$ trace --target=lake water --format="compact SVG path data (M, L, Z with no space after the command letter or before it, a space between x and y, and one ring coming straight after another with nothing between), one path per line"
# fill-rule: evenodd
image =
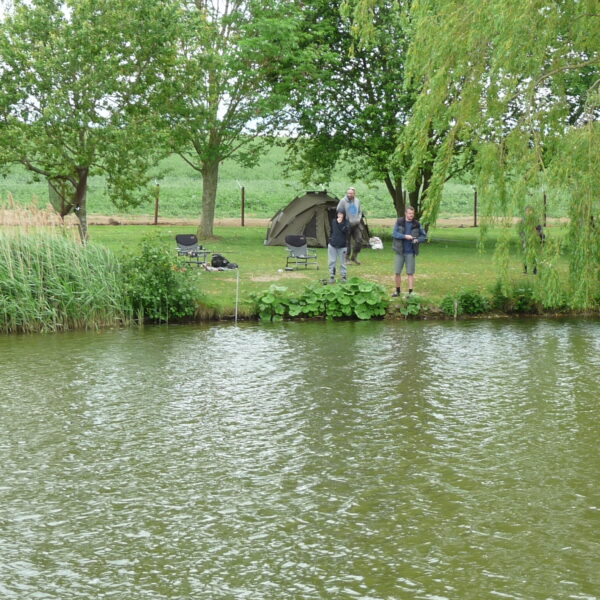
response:
M554 600L600 599L600 320L502 320L454 322L299 323L184 326L0 338L0 599L116 599L381 600L401 599L460 600L499 598Z

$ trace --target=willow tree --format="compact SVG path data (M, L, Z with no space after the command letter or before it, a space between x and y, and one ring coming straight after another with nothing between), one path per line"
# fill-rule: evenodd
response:
M367 43L357 43L352 34L352 22L341 0L316 0L310 3L299 2L302 7L302 46L312 50L313 61L290 94L290 107L296 122L295 135L289 139L290 165L301 172L305 181L328 185L334 167L342 161L349 166L348 173L349 178L384 182L398 216L403 215L407 201L416 208L417 216L421 217L422 203L431 179L433 160L441 143L442 132L433 133L428 140L428 160L422 161L411 185L406 185L405 176L409 162L404 155L399 161L395 151L400 136L410 117L419 89L405 85L405 68L411 35L410 12L411 0L389 0L379 3L373 17L374 26ZM461 165L455 161L448 177Z
M398 150L410 157L413 177L426 157L431 132L445 131L443 145L435 160L426 211L432 220L438 215L444 178L452 163L456 140L472 140L477 150L476 168L480 193L489 215L504 215L507 224L529 204L541 211L541 190L560 189L569 197L570 286L565 298L572 307L590 307L599 296L600 247L598 221L600 210L600 125L598 121L600 102L600 13L597 0L569 0L562 2L499 0L422 0L414 3L411 14L413 37L409 51L407 84L422 86L410 123L405 131ZM546 244L537 293L549 305L558 299L554 244ZM367 40L373 35L373 13L384 0L347 0L348 9L353 13L358 33Z
M177 65L170 79L170 101L161 107L164 123L170 132L172 149L202 176L202 198L200 234L203 238L212 237L217 197L219 169L225 159L232 158L245 165L251 165L257 160L265 139L281 127L287 95L288 83L293 70L296 44L296 25L288 3L283 0L195 0L183 1Z
M63 217L73 210L79 220L82 240L87 239L87 191L89 178L94 175L104 175L109 196L118 207L138 204L150 195L144 185L148 180L147 169L154 161L159 145L148 108L149 97L157 93L172 55L171 42L175 11L163 0L122 0L118 2L90 0L14 0L12 9L0 24L0 164L20 163L36 178L46 178L58 196L56 206Z

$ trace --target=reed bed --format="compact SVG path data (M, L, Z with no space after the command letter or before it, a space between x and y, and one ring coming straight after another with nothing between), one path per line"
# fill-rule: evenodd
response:
M131 321L131 311L123 289L120 265L111 252L104 247L91 244L84 247L74 238L73 231L60 227L52 228L28 227L0 228L0 333L29 332L92 328L119 325Z
M6 200L0 202L0 227L18 227L22 228L59 227L77 228L77 219L75 215L67 215L63 220L50 204L43 208L40 207L37 197L33 196L30 204L26 206L19 204L14 200L13 196L9 193Z

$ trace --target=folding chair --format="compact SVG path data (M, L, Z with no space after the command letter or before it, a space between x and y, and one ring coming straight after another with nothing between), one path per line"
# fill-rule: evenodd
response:
M186 257L185 263L187 264L200 266L206 264L208 255L212 254L211 250L204 249L198 242L197 236L193 234L178 234L176 237L178 255Z
M313 265L318 270L317 254L309 254L308 250L306 237L302 235L289 235L285 237L285 242L288 252L285 269L288 271L292 271L301 267L308 268Z

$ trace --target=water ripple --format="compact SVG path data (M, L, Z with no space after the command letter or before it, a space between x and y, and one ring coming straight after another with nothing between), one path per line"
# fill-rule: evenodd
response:
M363 599L596 598L600 583L595 564L600 553L600 512L597 390L600 370L600 324L591 320L445 323L322 323L158 328L58 336L32 336L0 340L3 437L0 441L0 551L5 565L0 573L0 596L10 599L126 598L131 599Z

